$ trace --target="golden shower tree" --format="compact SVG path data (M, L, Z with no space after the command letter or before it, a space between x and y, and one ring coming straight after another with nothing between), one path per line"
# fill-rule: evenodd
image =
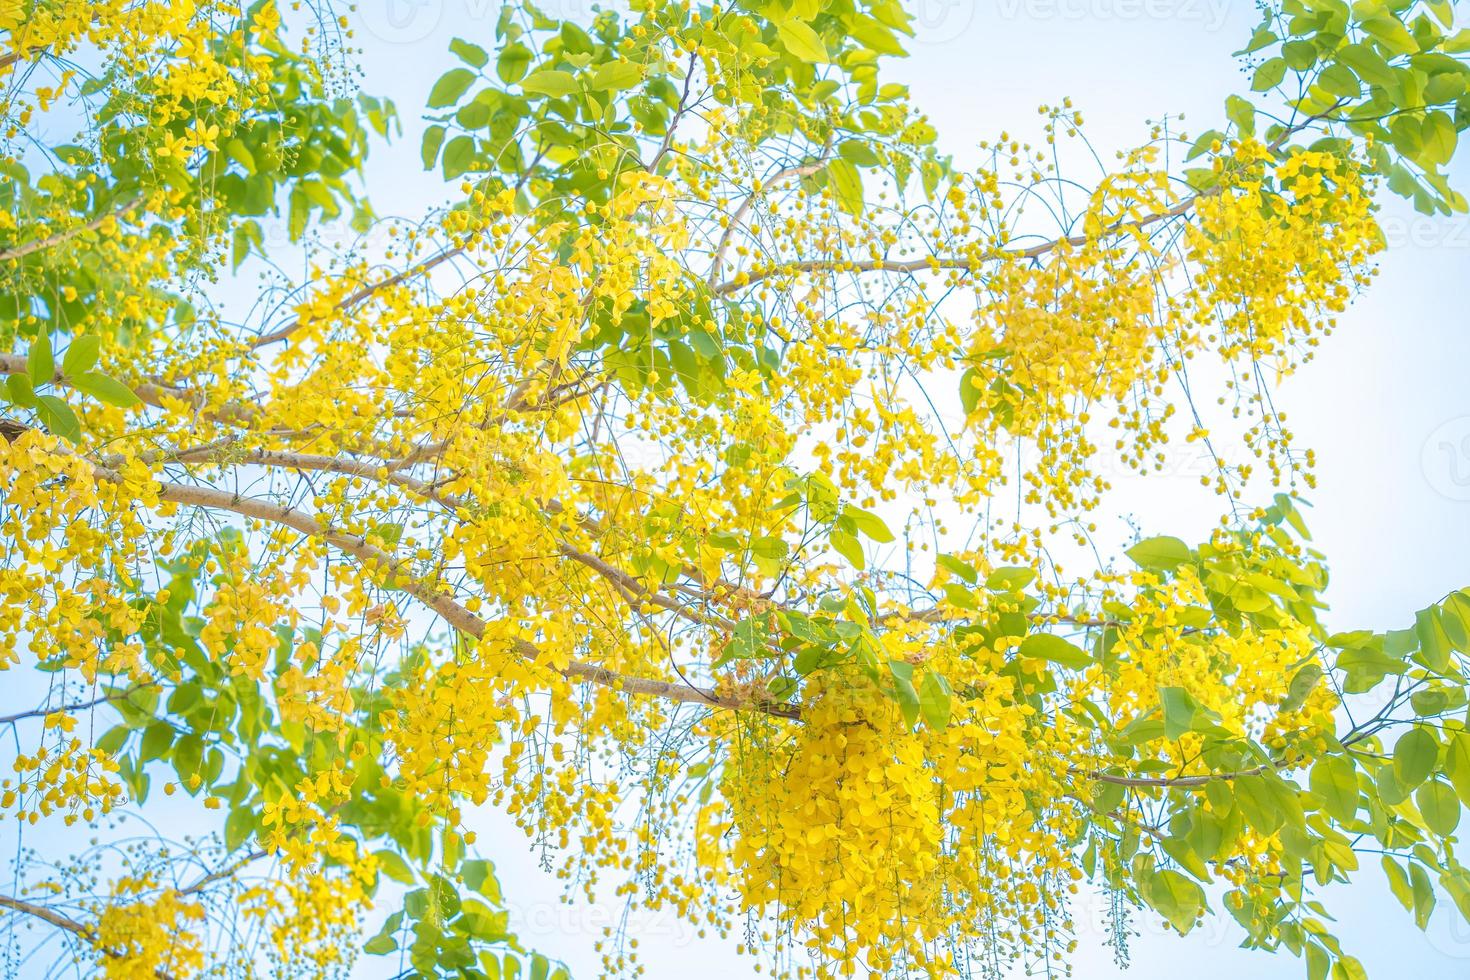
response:
M0 805L21 846L3 906L12 958L34 944L111 978L344 974L365 950L375 975L546 978L565 969L516 942L489 858L505 847L546 848L571 888L681 915L742 945L778 975L997 976L1012 962L1066 962L1072 897L1085 885L1186 933L1205 915L1229 913L1249 946L1301 956L1310 979L1363 977L1319 896L1372 860L1422 927L1438 900L1470 913L1470 876L1454 846L1470 784L1470 592L1405 613L1406 630L1328 634L1320 622L1326 574L1298 508L1313 466L1275 409L1269 384L1302 365L1373 270L1376 195L1386 187L1430 212L1466 209L1442 172L1470 118L1470 39L1447 2L1280 0L1246 46L1251 83L1203 134L1167 128L1087 182L1058 170L1059 149L1086 139L1071 104L1044 109L1034 146L1000 135L971 172L935 153L933 129L881 70L911 32L898 0L689 3L641 0L577 24L511 5L486 35L455 40L415 139L458 203L413 221L376 215L361 167L370 145L402 132L394 107L354 87L351 11L200 0L4 0L0 62L0 639L15 749ZM1206 542L1146 535L1110 562L1091 546L1117 468L1148 472L1203 447L1226 517ZM525 829L527 841L475 841L477 807L498 806ZM604 972L635 972L637 952L609 933ZM159 810L158 833L118 837ZM324 231L345 223L361 235L342 246Z

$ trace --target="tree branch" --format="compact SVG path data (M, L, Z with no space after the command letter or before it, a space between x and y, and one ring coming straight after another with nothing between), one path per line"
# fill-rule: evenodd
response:
M120 217L139 203L139 198L135 197L126 201L113 210L98 216L84 224L58 231L45 238L22 244L5 251L0 251L0 262L14 261L34 253L63 244L82 234L96 230L110 220Z
M364 301L380 290L393 286L428 272L439 265L464 253L465 246L454 246L442 250L426 259L383 280L363 286L338 302L334 307L334 312L342 312ZM298 316L272 332L257 337L250 344L250 349L255 350L287 339L303 325Z
M401 560L386 553L361 536L330 529L308 512L266 501L252 499L214 489L162 481L157 484L161 501L234 513L241 516L286 527L325 542L362 563L368 570L404 578L395 585L421 602L457 631L478 639L485 635L485 621L451 596L418 579L408 576ZM646 695L678 703L692 703L735 710L751 710L786 718L798 718L798 710L788 705L731 697L698 687L621 674L601 666L573 660L558 672L569 680L580 680L632 694ZM528 641L518 638L513 644L515 653L532 661L544 661L544 652ZM97 479L122 483L122 475L99 465L93 469Z
M728 295L779 275L826 271L859 273L870 272L886 272L908 274L926 271L970 271L977 263L1007 259L1029 260L1042 257L1066 245L1080 246L1101 236L1074 235L1055 239L1024 249L1001 249L980 257L952 256L935 256L904 261L878 259L861 261L838 259L806 260L783 264L755 274L746 273L714 286L712 291L717 295ZM1102 235L1114 235L1146 228L1154 224L1188 213L1200 199L1219 192L1202 192L1189 195L1170 208L1134 221L1116 225L1106 230Z
M954 256L934 257L904 261L875 260L856 262L845 260L810 260L781 265L760 273L743 275L716 285L711 273L711 286L716 295L727 295L776 276L811 271L886 272L909 274L925 271L969 271L976 262L1009 259L1029 260L1042 257L1065 245L1080 246L1092 240L1094 236L1074 235L1051 240L1025 249L1003 249L979 258ZM1214 196L1220 192L1218 187L1188 195L1170 208L1134 221L1117 224L1102 233L1107 236L1146 229L1152 225L1187 213L1202 199ZM1319 122L1327 120L1347 102L1340 99L1327 109L1289 125L1267 145L1272 152L1280 150L1291 138Z
M97 946L97 937L95 931L78 921L47 908L7 896L0 895L0 908L7 908L33 917L78 936L107 956L116 959L123 957L117 951ZM170 974L161 968L155 968L154 973L161 980L173 980Z
M60 705L54 708L38 708L28 711L0 717L0 725L14 724L22 720L46 716L57 713L67 713L80 711L111 702L125 699L134 691L155 685L151 684L140 684L126 691L96 698L90 701Z
M748 195L737 209L723 233L713 253L711 268L707 278L707 284L717 291L718 276L726 253L736 230L743 222L745 217L757 198L773 184L792 176L807 176L815 173L825 165L825 159L819 159L815 163L784 168L763 181L761 189Z

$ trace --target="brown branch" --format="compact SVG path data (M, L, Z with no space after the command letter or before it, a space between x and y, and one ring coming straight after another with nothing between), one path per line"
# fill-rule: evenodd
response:
M631 601L641 599L694 623L728 631L734 629L735 624L724 617L706 614L644 585L635 577L598 557L581 551L564 542L558 545L559 553L588 567L620 588Z
M160 500L176 504L229 512L252 519L287 527L323 541L360 562L364 567L387 577L402 576L395 586L420 601L456 630L477 639L484 635L486 622L452 597L421 580L407 576L403 567L405 563L371 544L365 537L332 529L321 523L315 515L287 506L208 488L161 481L158 486ZM727 696L702 688L621 674L596 665L574 660L558 671L569 680L581 680L629 693L651 696L679 703L692 703L737 710L752 710L788 718L798 717L797 710L788 706ZM515 653L532 661L542 660L543 652L528 641L518 638L513 645ZM98 479L122 483L122 475L101 466L93 468Z
M1289 768L1303 761L1299 760L1283 760L1259 766L1251 769L1189 776L1153 777L1116 775L1099 771L1087 771L1074 768L1072 772L1092 780L1132 788L1166 788L1173 787L1196 788L1215 782L1239 780Z
M169 401L181 402L197 411L202 411L207 407L208 397L205 393L167 384L144 382L131 387L133 391L143 403L155 408L165 409ZM212 420L226 424L247 424L256 417L258 410L256 406L242 402L233 402L207 412L207 416ZM0 375L22 375L28 373L28 365L26 356L0 353ZM53 375L45 381L52 384L70 386L69 380L58 366Z
M810 260L780 265L759 273L740 276L711 287L716 295L726 295L776 276L814 271L885 272L908 274L925 271L968 271L978 262L1005 259L1029 260L1042 257L1062 247L1084 245L1100 236L1073 235L1052 240L1024 249L1002 249L980 257L946 256L901 261L875 260L857 262L846 260ZM1186 214L1201 200L1219 194L1219 187L1188 195L1170 208L1134 221L1117 224L1105 230L1102 236L1113 236L1145 229L1155 224ZM1279 150L1294 136L1318 122L1329 119L1347 100L1340 99L1330 107L1287 127L1267 145L1272 152Z
M67 242L82 234L96 230L108 221L120 217L139 203L139 198L135 197L128 200L113 210L98 216L84 224L58 231L45 238L22 244L5 251L0 251L0 262L13 261Z
M663 158L672 147L676 129L688 107L688 101L693 76L698 60L698 51L691 53L677 107L668 125L660 146L645 169L650 173L655 173Z
M17 48L0 56L0 72L4 71L16 63L33 55L44 53L50 45L38 45L27 48Z
M403 562L371 544L365 537L332 530L306 511L209 488L159 481L159 499L176 504L230 512L245 517L287 527L322 540L362 563L365 567L391 577L402 573ZM798 710L782 704L731 697L695 686L624 675L596 665L573 660L558 672L569 680L577 679L633 694L652 696L680 703L693 703L735 710L753 710L781 717L798 718ZM410 578L396 585L428 607L458 631L479 639L484 635L485 622L459 602L418 579ZM530 660L538 660L543 653L528 641L517 639L514 652ZM121 473L99 464L92 469L97 479L122 483ZM315 457L318 462L330 457Z
M374 461L292 452L258 450L231 457L230 462L305 471L319 471L382 480L440 504L452 512L467 508L470 504L462 498L443 494L434 483L392 471L393 467ZM724 617L703 612L644 585L640 580L602 559L563 542L556 545L559 553L586 566L613 583L627 599L647 601L691 622L727 631L732 630L735 624ZM229 454L228 445L216 444L149 454L144 458L152 462L186 462ZM560 505L554 504L545 508L548 515L562 513ZM107 467L116 466L116 459L106 459L102 465ZM710 599L706 593L698 591L696 598Z
M263 850L257 850L242 857L238 860L220 869L202 876L192 884L182 889L177 893L181 896L194 894L214 883L234 876L237 872L247 865L266 856L267 852Z
M353 307L369 298L377 292L428 272L439 265L463 253L466 246L454 246L442 250L434 255L381 281L365 285L341 300L334 307L334 312L341 312ZM251 342L250 349L255 350L287 339L302 326L302 320L298 317L271 332L260 336Z
M1081 246L1100 236L1074 235L1055 239L1024 249L1001 249L982 256L934 256L904 261L880 259L876 260L854 261L843 259L826 259L806 260L783 264L758 273L746 273L714 286L712 291L717 295L727 295L779 275L826 271L859 273L882 272L909 274L926 271L970 271L977 263L1006 259L1030 260L1042 257L1064 246ZM1102 234L1113 235L1144 229L1152 225L1188 213L1200 199L1216 192L1200 192L1188 196L1170 208L1134 221L1114 226Z
M0 908L7 908L33 917L78 936L107 956L116 959L122 958L123 954L111 949L98 946L98 939L95 931L82 923L51 909L8 896L0 895ZM171 975L161 968L155 968L154 973L161 980L172 980Z
M763 181L761 189L748 195L731 218L714 250L710 272L707 277L707 284L717 291L718 275L726 253L736 229L743 223L745 217L757 198L774 184L789 177L815 174L827 161L820 159L814 163L781 169Z
M86 939L91 942L95 933L79 922L50 909L7 896L0 895L0 908L7 908L27 914Z
M28 711L0 717L0 725L7 725L31 718L44 717L52 714L76 712L112 702L126 699L132 692L155 685L151 683L137 685L130 689L84 702L65 704L52 708L38 708Z

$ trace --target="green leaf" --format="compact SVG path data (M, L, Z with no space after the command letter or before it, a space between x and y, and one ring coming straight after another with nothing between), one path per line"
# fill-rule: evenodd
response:
M1458 136L1453 119L1445 111L1437 110L1428 114L1424 119L1421 131L1421 140L1424 154L1430 161L1441 165L1448 164L1454 155L1457 146Z
M379 871L391 879L405 885L411 885L416 881L416 877L401 855L390 849L385 848L375 852Z
M255 825L255 815L253 811L244 805L232 808L226 820L224 830L224 842L228 851L233 851L249 840L254 831Z
M895 537L881 518L863 509L848 505L843 508L841 513L853 523L858 531L875 542L882 543L892 542Z
M1441 838L1446 837L1453 833L1458 826L1461 816L1461 803L1453 787L1438 781L1430 781L1421 785L1415 795L1415 801L1428 828Z
M951 709L951 691L950 686L943 676L932 670L927 670L919 688L920 709L925 720L936 731L943 730L948 725Z
M461 873L466 885L475 891L484 893L484 886L487 880L493 880L493 868L489 862L481 859L473 859L462 862Z
M521 42L511 42L501 50L497 59L496 73L505 84L512 84L523 78L533 58L533 52Z
M1432 670L1442 673L1448 669L1453 650L1448 636L1440 620L1439 610L1432 606L1417 612L1414 630L1425 662Z
M1182 935L1192 929L1204 908L1204 892L1198 884L1176 871L1165 869L1146 878L1140 891L1143 898L1154 910L1158 912Z
M477 69L483 68L489 62L489 56L483 48L477 45L455 36L451 41L448 49L466 63Z
M404 916L403 911L398 911L388 917L377 934L364 945L364 951L374 955L381 955L393 952L399 947L395 937L401 927Z
M1309 663L1301 668L1293 677L1286 696L1280 706L1281 712L1286 713L1294 712L1300 709L1309 695L1323 677L1323 672L1320 666L1315 663Z
M1311 41L1293 40L1283 45L1282 56L1291 70L1299 72L1308 70L1316 63L1317 53L1315 45Z
M453 179L468 171L476 163L475 143L472 137L461 134L449 141L444 150L442 161L442 170L446 179Z
M866 141L854 139L850 139L842 142L837 148L839 155L860 167L877 167L880 161L878 155Z
M766 685L766 692L771 701L778 703L788 702L798 689L798 682L795 678L784 675L777 675L769 680Z
M55 366L49 334L42 328L30 344L27 360L28 375L34 387L39 387L51 383L55 375Z
M446 135L446 128L442 125L430 125L425 131L421 148L421 157L425 170L432 169L436 161Z
M972 566L951 555L945 554L939 554L936 558L936 565L944 568L962 580L972 585L978 580L978 573Z
M1427 929L1429 922L1437 901L1432 882L1424 868L1418 862L1410 863L1410 873L1412 884L1413 909L1417 926L1422 930Z
M1431 774L1438 759L1438 743L1430 731L1416 726L1400 737L1394 748L1393 757L1394 772L1398 783L1406 792L1415 788Z
M1381 859L1381 866L1390 886L1390 891L1406 910L1412 911L1414 904L1413 890L1408 876L1399 862L1389 855L1384 855Z
M1361 693L1371 689L1383 680L1387 674L1402 674L1408 669L1404 663L1373 647L1365 646L1343 651L1337 658L1336 666L1347 674L1346 689L1348 693Z
M865 558L861 545L855 535L854 535L835 527L830 532L830 542L836 551L849 561L852 566L860 570L865 568Z
M145 730L140 744L139 761L144 762L162 758L167 754L174 740L175 730L171 724L163 721L158 721L148 726Z
M1041 633L1029 636L1021 643L1018 651L1021 656L1042 659L1058 664L1069 669L1080 670L1093 662L1091 656L1072 643L1060 637L1050 634Z
M1361 95L1362 87L1358 77L1348 65L1335 63L1326 67L1318 77L1317 81L1329 94L1342 98L1356 99Z
M1179 538L1170 536L1158 536L1142 540L1127 550L1126 554L1142 568L1150 570L1171 570L1190 560L1191 551L1188 545Z
M890 661L888 667L894 686L894 694L907 725L911 728L918 722L922 709L922 702L912 683L913 665L904 661Z
M142 404L137 395L127 386L112 377L96 372L85 372L71 379L72 385L78 390L108 404L123 408L133 407Z
M1160 701L1163 713L1165 738L1176 740L1194 728L1199 712L1199 705L1186 689L1173 686L1159 687Z
M1393 54L1398 55L1418 53L1419 48L1418 44L1399 19L1387 13L1367 18L1362 24L1363 29L1387 48Z
M1235 124L1237 131L1243 135L1250 135L1254 133L1256 112L1255 105L1248 100L1239 96L1232 95L1227 97L1226 104L1226 114L1228 119Z
M34 388L28 376L23 374L13 374L6 378L6 395L12 403L23 408L35 408L37 404L37 399Z
M1319 944L1313 942L1306 945L1305 958L1307 966L1308 980L1326 980L1331 963L1329 953Z
M1310 776L1310 789L1322 802L1327 813L1339 821L1348 821L1354 818L1359 807L1360 795L1356 769L1351 760L1342 756L1324 756L1313 765Z
M254 155L244 141L238 138L232 138L224 143L224 150L231 159L240 164L247 174L252 175L258 172L258 166Z
M859 215L863 210L864 202L861 176L856 166L848 160L840 157L828 162L827 171L834 197L843 210L852 215Z
M473 83L476 77L474 72L465 68L453 68L438 79L430 91L427 104L429 108L440 108L456 104Z
M815 31L806 23L793 19L777 24L778 34L783 44L789 52L806 63L827 63L830 59L826 47Z
M1448 735L1445 748L1446 754L1445 772L1459 795L1462 802L1470 806L1470 732L1461 731Z
M1346 45L1337 52L1337 59L1347 65L1364 81L1372 85L1388 88L1394 86L1395 80L1392 68L1388 64L1377 52L1365 44L1358 43Z
M1251 87L1252 91L1261 92L1268 91L1277 87L1284 79L1289 66L1283 57L1276 57L1268 60L1258 67L1253 77Z
M748 617L737 623L732 631L730 639L716 662L715 666L719 666L732 659L744 659L763 658L773 655L769 645L771 624L769 615L758 615Z
M98 359L100 348L100 338L93 333L72 339L63 357L61 373L70 377L89 371L94 367Z
M574 77L566 71L550 69L543 69L527 76L521 83L523 91L554 97L563 97L578 92L578 86Z
M589 84L591 88L601 91L619 91L634 88L642 81L643 75L641 67L631 62L616 61L601 64L592 72Z
M203 742L198 734L189 733L177 740L172 751L172 762L175 770L185 788L192 792L191 777L204 775L200 772L203 755Z
M1470 652L1470 597L1462 592L1455 592L1440 607L1440 623L1453 649L1462 652Z
M80 424L72 410L64 401L54 395L39 395L36 399L36 412L47 430L74 443L80 441L81 435Z
M1037 573L1033 568L1021 566L1008 566L994 569L986 580L986 588L994 592L1013 593L1021 593L1036 577Z
M978 407L981 393L981 379L974 369L967 369L961 374L959 395L963 411L967 416L972 415Z
M1466 921L1470 923L1470 872L1465 869L1458 869L1454 871L1446 872L1440 876L1440 884L1454 901L1462 916Z
M131 734L131 730L126 724L116 726L110 729L97 739L95 746L99 750L112 755L118 754L126 743Z
M1255 31L1246 47L1238 51L1234 52L1234 56L1238 57L1256 52L1277 43L1280 39L1271 29L1268 22L1261 26Z

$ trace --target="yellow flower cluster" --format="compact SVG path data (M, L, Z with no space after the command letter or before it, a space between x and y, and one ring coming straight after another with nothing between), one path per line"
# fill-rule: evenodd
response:
M59 812L68 826L79 820L89 823L125 802L126 795L117 775L118 763L106 753L85 744L77 737L61 737L52 746L42 745L30 754L18 753L12 765L17 778L0 781L0 811L15 807L14 818L34 824L42 817Z
M363 915L373 908L371 896L378 877L376 858L361 851L356 842L341 835L334 819L318 816L292 836L281 839L271 848L281 862L283 872L264 883L246 888L237 900L247 920L260 924L270 935L269 955L276 976L345 977L358 955L359 929Z
M1308 561L1220 536L1236 572L1072 576L1050 550L1105 498L1104 442L1136 471L1162 465L1195 356L1290 371L1362 282L1378 243L1369 190L1349 159L1246 141L1216 151L1215 186L1187 193L1161 168L1159 144L1132 153L1045 237L1022 206L1058 181L1045 153L1006 137L985 148L993 162L911 200L907 181L852 159L912 167L926 123L899 102L871 111L874 139L833 145L814 118L764 106L748 45L667 38L728 91L749 96L743 112L716 110L667 166L612 175L604 203L579 200L537 178L514 190L464 184L464 202L423 226L388 225L385 256L311 254L308 283L281 283L282 303L255 332L191 312L154 285L216 274L228 221L169 189L145 191L139 213L90 223L63 209L30 231L75 236L7 286L29 295L83 263L110 271L73 325L144 398L129 410L74 397L83 433L72 443L28 428L0 443L0 649L9 667L21 648L92 683L177 681L188 652L142 639L170 597L149 587L156 568L187 559L201 584L183 628L242 691L261 684L306 774L262 787L259 842L282 872L244 891L240 908L265 926L281 976L344 972L377 876L376 859L336 815L374 777L398 791L422 830L466 841L464 806L503 806L572 886L674 911L726 935L744 922L785 971L960 975L966 938L987 936L996 955L1058 954L1069 944L1068 897L1083 875L1076 837L1099 794L1095 770L1141 764L1183 775L1206 772L1197 731L1127 756L1102 734L1155 716L1172 687L1230 732L1306 752L1331 728L1333 700L1322 688L1281 709L1317 638L1305 618L1274 616L1271 597L1324 584ZM269 97L268 67L243 37L277 30L276 8L192 3L60 4L25 24L0 7L0 23L22 47L99 45L136 77L130 107L158 138L150 160L167 169L221 150L250 170L229 134ZM3 804L30 822L51 811L90 821L121 801L117 761L73 736L19 758ZM99 950L115 976L199 971L198 906L163 891L99 913ZM1111 636L1105 665L1064 644L1059 656L1089 663L1064 675L1023 648L1036 628ZM1256 389L1235 388L1276 478L1296 472L1289 436ZM1281 841L1243 833L1226 878L1244 886L1279 867ZM803 129L817 152L795 165L754 142ZM1212 629L1211 589L1261 619ZM1006 593L1007 561L1038 577L1036 606ZM234 25L231 44L202 44L194 28L216 13ZM1049 111L1048 142L1082 124L1071 108ZM1218 464L1217 490L1237 493L1250 468ZM927 698L923 724L900 702L904 677ZM445 632L409 629L421 606L443 618ZM26 338L53 325L38 309L16 320ZM1062 611L1110 601L1116 621ZM973 537L951 533L949 513L976 517ZM198 543L201 515L234 529ZM608 970L629 968L609 933ZM954 561L925 581L937 549ZM165 229L199 226L184 245Z
M155 980L160 974L184 980L200 975L205 963L201 933L205 918L205 908L197 901L185 899L177 890L160 888L149 878L122 878L114 883L112 900L106 903L98 916L93 942L101 975L109 980Z

